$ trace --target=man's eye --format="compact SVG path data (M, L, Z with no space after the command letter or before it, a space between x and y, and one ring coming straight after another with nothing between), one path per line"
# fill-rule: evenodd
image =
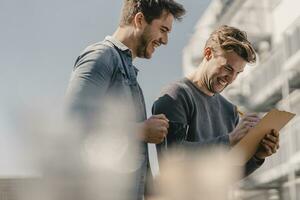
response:
M225 67L225 70L228 71L232 71L232 69L228 67Z

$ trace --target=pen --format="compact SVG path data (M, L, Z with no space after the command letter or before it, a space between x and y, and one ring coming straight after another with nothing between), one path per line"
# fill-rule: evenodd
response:
M238 112L240 116L244 116L244 113L237 108L237 112Z

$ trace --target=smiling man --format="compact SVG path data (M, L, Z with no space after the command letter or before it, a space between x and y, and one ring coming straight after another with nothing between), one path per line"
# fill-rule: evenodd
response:
M134 113L137 133L132 133L132 137L137 137L142 145L138 162L141 163L141 167L136 172L136 181L134 191L134 199L142 199L144 191L145 176L148 162L147 147L146 143L158 143L162 142L167 133L168 123L168 119L163 115L154 115L147 119L144 99L142 91L137 81L138 70L132 63L136 57L150 59L158 46L168 44L168 34L172 29L173 21L181 19L185 12L183 6L173 0L124 0L120 23L118 28L112 36L107 36L104 41L97 43L86 48L78 58L75 64L67 92L66 99L66 106L69 117L74 118L79 121L84 128L86 134L93 131L98 124L98 116L111 114L104 112L106 106L105 101L109 98L116 102L133 108L132 112ZM108 122L113 125L114 121ZM128 124L133 123L128 120Z
M246 33L236 28L228 26L222 26L211 34L206 43L203 53L203 59L199 66L194 73L183 79L167 86L162 92L161 97L153 104L153 114L165 114L170 121L170 130L167 136L167 142L158 145L159 153L163 150L165 146L180 145L186 148L200 148L218 145L233 146L253 127L260 121L259 117L255 114L250 114L246 115L240 119L235 105L226 100L220 93L235 80L239 73L243 72L246 63L252 63L256 62L256 55L251 43L248 41ZM279 146L279 136L278 132L272 131L262 141L254 157L250 159L245 167L247 175L251 173L261 165L265 158L275 153ZM176 131L172 127L172 123L177 125ZM182 125L181 127L189 127L189 129L179 128L178 124Z

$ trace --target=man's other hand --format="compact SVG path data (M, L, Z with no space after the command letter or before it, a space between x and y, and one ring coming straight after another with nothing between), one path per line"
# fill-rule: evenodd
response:
M273 129L273 130L262 139L257 151L255 155L256 158L261 159L265 159L265 158L270 156L275 153L279 148L279 132Z
M148 119L141 123L141 131L139 131L143 134L141 136L144 141L148 143L153 143L158 144L162 142L168 133L169 123L169 121L164 114L160 114L158 115L154 115L152 116Z

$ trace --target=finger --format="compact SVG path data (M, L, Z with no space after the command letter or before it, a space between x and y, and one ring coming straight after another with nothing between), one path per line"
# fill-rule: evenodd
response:
M158 140L159 143L163 142L165 138L166 137L159 137Z
M154 140L153 141L154 144L159 144L163 142L164 140L164 138L160 139L162 138L157 138Z
M277 143L274 143L268 140L264 139L263 138L262 143L267 145L272 149L277 149Z
M157 127L155 131L153 133L152 137L155 138L161 139L161 138L165 137L166 133L159 127Z
M273 148L271 148L272 154L276 153L277 149L277 145Z
M249 131L249 127L244 127L242 128L241 128L239 132L239 135L242 139Z
M153 115L154 118L165 120L168 122L169 122L168 118L163 114L159 114L157 115Z
M248 113L246 114L242 117L247 118L252 118L259 119L261 118L257 115L259 114L253 113Z
M273 129L272 128L271 133L272 135L276 137L279 137L279 132L277 130Z
M247 129L247 131L248 131L257 125L256 123L245 122L245 123L241 125L242 127Z
M166 138L166 136L168 133L168 129L165 127L160 127L160 132L164 138L165 136Z
M166 138L164 134L160 132L159 132L151 139L156 142L153 143L160 143Z
M158 144L162 143L164 140L164 138L163 138L159 140Z
M248 128L244 127L240 127L237 131L236 129L237 135L237 137L240 139L244 137L247 133L248 132Z
M263 143L262 145L267 153L269 157L271 154L272 156L272 152L273 152L271 148L267 145Z
M256 113L248 113L243 116L248 117L249 116L250 117L254 117L259 118L258 114Z
M272 136L274 135L268 134L263 138L266 140L270 141L274 143L278 143L279 142L279 138L277 137Z
M267 146L269 150L273 153L276 153L277 149L278 146L273 144L267 143L263 143L263 145Z
M163 139L159 138L154 138L150 139L147 141L148 143L159 144L163 142Z
M255 122L250 122L246 121L245 123L244 121L244 125L249 128L252 128L256 126L258 124Z
M245 121L254 122L258 123L260 120L260 118L252 116L246 116L241 120Z
M160 124L159 125L164 127L169 128L169 122L165 120L161 119L158 119Z

